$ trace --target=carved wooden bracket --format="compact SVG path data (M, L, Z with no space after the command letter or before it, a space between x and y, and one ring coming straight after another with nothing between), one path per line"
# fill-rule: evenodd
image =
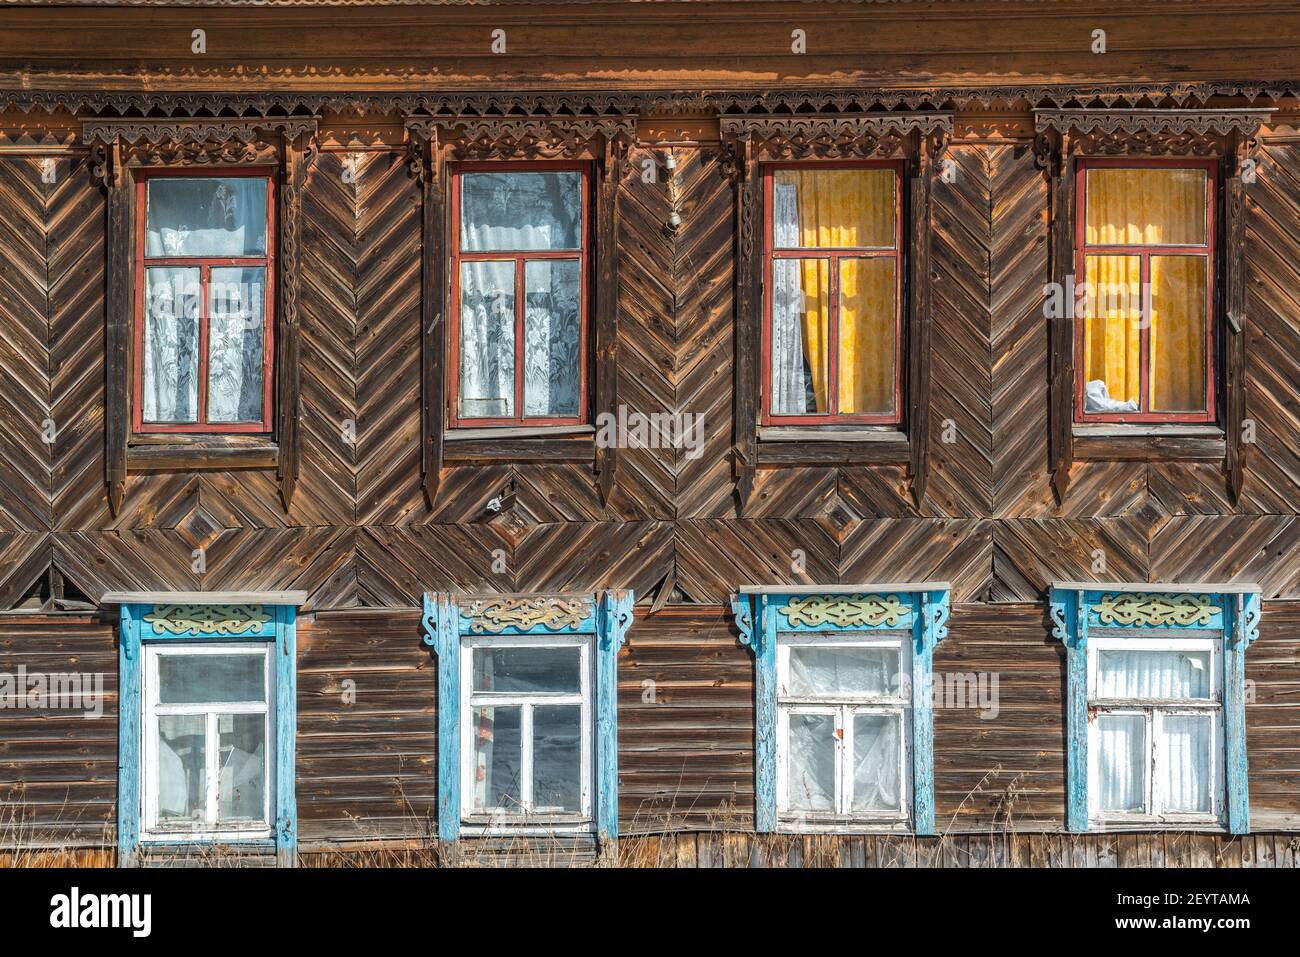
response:
M753 115L723 116L719 122L723 150L722 171L734 184L736 215L736 346L732 464L738 507L743 515L751 497L757 474L757 438L762 375L761 358L762 188L757 169L762 162L813 159L904 159L908 162L909 264L907 421L910 449L908 466L912 497L918 510L924 497L928 459L930 198L938 161L952 133L952 115L947 113L895 113L850 115Z
M277 431L280 492L285 511L290 507L298 471L298 304L301 206L307 168L316 149L317 120L314 116L274 119L234 120L94 120L83 123L82 140L89 147L91 179L107 191L105 479L110 507L116 515L123 499L127 473L132 372L131 331L133 325L135 256L135 180L131 170L152 167L195 167L252 164L276 165L280 181L279 195L277 269L280 302L277 323Z
M406 119L408 170L423 186L422 317L425 334L422 338L422 486L430 509L436 499L444 455L444 433L447 419L446 364L450 362L446 316L450 301L449 279L445 269L448 230L447 163L470 160L586 160L592 162L596 175L594 254L595 294L592 318L594 333L594 413L617 414L617 234L619 186L636 130L636 116L508 116L413 116ZM593 468L602 505L608 502L614 479L617 449L595 444Z
M1220 158L1223 223L1222 264L1224 279L1222 310L1225 317L1223 411L1225 442L1224 470L1229 494L1236 503L1243 485L1246 448L1241 439L1245 416L1246 304L1244 250L1245 182L1242 172L1258 150L1258 132L1276 110L1260 109L1171 110L1133 109L1103 110L1080 109L1035 111L1035 159L1049 181L1051 226L1050 279L1064 290L1074 269L1075 183L1073 159L1078 156L1192 156ZM1059 505L1068 491L1073 460L1074 370L1073 320L1064 314L1051 319L1049 462L1052 488Z

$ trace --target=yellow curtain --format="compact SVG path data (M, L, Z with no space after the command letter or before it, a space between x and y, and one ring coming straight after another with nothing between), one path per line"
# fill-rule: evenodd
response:
M1099 168L1087 171L1085 242L1098 245L1181 245L1206 243L1206 174L1204 170ZM1205 409L1205 383L1208 256L1151 256L1149 395L1144 411L1196 411ZM1085 376L1104 381L1111 399L1139 401L1142 306L1140 259L1137 255L1097 255L1086 257L1085 276L1090 294L1085 310Z
M841 413L887 414L893 406L895 289L892 260L857 260L845 262L840 275L839 403ZM783 170L776 173L776 183L796 186L800 248L868 247L889 248L895 247L895 173L887 169L847 169L843 170ZM829 279L827 259L811 259L800 261L800 284L806 301L801 323L804 355L813 376L813 389L818 411L828 411Z
M1137 256L1106 255L1086 257L1085 266L1086 287L1084 348L1086 377L1089 381L1099 379L1104 380L1110 398L1119 401L1139 401L1141 384L1141 259Z

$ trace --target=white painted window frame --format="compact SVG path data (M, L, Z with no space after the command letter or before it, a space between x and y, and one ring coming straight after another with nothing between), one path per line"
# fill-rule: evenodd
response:
M461 638L461 775L462 833L488 835L526 833L590 833L595 827L593 808L594 770L593 635L535 636L533 635L487 636L468 635ZM580 813L542 814L532 813L532 708L539 705L579 705L581 718ZM522 748L520 790L523 806L518 812L502 807L489 812L474 811L473 796L477 769L473 739L476 709L490 706L520 707L520 732ZM512 693L476 692L472 690L474 650L511 647L539 649L552 648L578 648L580 653L580 691L576 693Z
M912 707L912 636L910 631L864 632L779 632L777 638L776 781L778 826L781 831L819 832L892 831L907 832L910 828L913 802ZM828 695L795 695L788 693L791 647L828 646L839 648L864 648L881 647L899 650L899 670L891 695L840 693ZM899 717L900 805L896 811L852 812L853 714L894 714ZM789 797L789 716L793 714L830 714L836 720L835 785L836 812L811 812L791 809Z
M140 836L142 842L184 843L194 841L244 841L271 838L275 799L276 744L274 642L227 642L147 643L142 646L143 660L141 697L142 813ZM159 716L205 714L205 750L206 762L205 825L200 828L160 828L158 822L158 766ZM262 713L264 721L264 748L263 827L236 826L223 827L216 821L219 805L219 735L217 721L219 714ZM179 704L160 704L159 658L164 657L185 657L232 654L260 655L263 659L265 700L261 702L218 702Z
M1089 821L1103 828L1115 829L1173 825L1223 827L1226 812L1225 751L1223 719L1223 637L1217 633L1200 637L1125 636L1094 632L1089 637L1087 656L1088 686ZM1099 698L1096 694L1099 660L1101 651L1149 651L1209 652L1209 698L1197 699ZM1173 715L1209 715L1212 726L1210 754L1211 780L1209 814L1165 811L1160 772L1169 760L1160 730L1164 717ZM1103 811L1099 808L1101 740L1098 717L1103 714L1136 715L1145 718L1144 810L1140 812Z

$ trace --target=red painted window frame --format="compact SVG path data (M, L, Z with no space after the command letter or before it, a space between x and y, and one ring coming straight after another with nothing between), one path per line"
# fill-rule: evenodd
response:
M448 420L450 428L583 425L589 423L588 382L592 229L591 210L592 166L588 161L507 161L466 161L448 164L451 182L450 223L451 272L450 345L447 365L448 383ZM581 246L576 250L503 250L468 252L461 250L461 187L463 173L492 172L557 172L576 171L582 174ZM579 406L577 416L524 416L524 312L526 304L523 292L525 263L530 260L580 260L579 369ZM459 413L460 329L460 265L462 261L512 261L515 266L515 388L514 405L517 415L498 417L462 417Z
M1086 359L1084 352L1085 318L1076 315L1074 340L1075 356L1075 422L1136 423L1213 423L1217 420L1216 405L1215 271L1217 250L1217 230L1218 161L1214 159L1181 159L1079 158L1076 170L1077 181L1075 217L1075 287L1081 289L1086 276L1085 261L1086 255L1136 255L1141 257L1140 288L1145 290L1150 284L1150 256L1155 255L1201 255L1207 260L1206 319L1206 410L1202 412L1085 412ZM1087 174L1089 170L1105 168L1153 169L1166 168L1198 169L1206 171L1206 242L1201 244L1167 245L1107 245L1086 243ZM1149 405L1150 327L1145 324L1141 330L1140 410ZM1066 293L1077 300L1076 290L1070 290Z
M272 428L273 373L275 312L275 245L276 177L274 169L264 166L226 169L161 169L136 171L135 306L133 397L133 430L138 433L270 433ZM165 178L230 178L253 177L265 179L267 186L266 254L260 257L145 257L145 251L148 184L150 180ZM151 423L143 420L143 378L145 269L154 266L200 268L200 300L198 390L199 412L198 421L182 423ZM263 418L258 422L211 423L207 421L209 320L208 286L211 267L265 267L265 282L263 300Z
M762 396L760 404L760 424L765 425L829 425L850 424L901 425L903 417L903 293L906 262L904 245L905 163L901 160L829 161L763 163L763 249ZM777 250L774 246L773 193L773 174L779 170L872 169L892 169L895 173L895 241L892 249L877 247L804 247ZM775 259L829 259L830 288L829 293L828 395L831 401L831 412L802 415L784 415L771 413L772 272ZM894 385L893 412L883 415L838 413L839 357L839 260L860 258L891 258L895 260L895 286Z

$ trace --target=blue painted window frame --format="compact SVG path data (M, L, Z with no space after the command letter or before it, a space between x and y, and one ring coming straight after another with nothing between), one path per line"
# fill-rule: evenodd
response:
M142 647L147 644L176 644L190 642L229 643L241 642L270 644L275 658L275 718L274 819L271 839L201 839L178 834L175 840L149 840L148 846L194 845L201 843L220 843L234 846L274 848L279 866L296 865L297 829L295 770L296 710L296 607L288 605L261 606L270 619L264 624L233 633L210 633L191 630L178 633L162 632L145 620L152 613L162 614L167 606L153 603L130 603L119 607L119 752L117 819L118 865L126 868L139 863L142 804Z
M1063 643L1067 657L1066 715L1067 719L1067 830L1082 833L1090 831L1088 711L1088 635L1091 628L1105 627L1110 632L1129 629L1135 638L1154 627L1177 629L1193 636L1217 638L1223 642L1222 719L1223 724L1225 805L1228 833L1250 834L1248 770L1245 728L1245 654L1249 645L1258 638L1262 598L1257 590L1233 591L1209 591L1172 584L1157 584L1121 589L1051 586L1049 600L1053 636ZM1158 626L1103 619L1096 606L1108 598L1136 591L1169 599L1190 595L1215 607L1212 615L1188 624L1165 622Z
M617 657L633 619L634 593L630 590L607 590L579 595L497 596L465 596L455 593L425 593L423 597L423 642L432 648L438 663L437 742L438 778L437 824L439 840L449 842L459 839L462 825L461 786L461 641L467 637L484 637L484 633L473 631L474 621L465 613L474 601L530 597L539 600L576 600L584 606L578 621L558 625L536 624L526 628L510 624L491 631L491 636L536 635L540 636L591 635L595 677L594 686L593 756L594 774L593 830L602 841L618 837L617 701Z
M764 834L778 831L777 798L777 636L805 632L864 633L910 629L912 634L911 663L912 723L911 743L912 783L911 830L917 835L935 834L933 754L933 651L947 634L951 592L946 588L902 591L864 586L859 590L822 593L805 591L778 592L742 590L731 602L742 644L749 648L755 657L755 830ZM781 610L792 598L805 599L810 597L896 599L907 609L897 620L873 625L839 626L829 622L813 626L791 623Z

